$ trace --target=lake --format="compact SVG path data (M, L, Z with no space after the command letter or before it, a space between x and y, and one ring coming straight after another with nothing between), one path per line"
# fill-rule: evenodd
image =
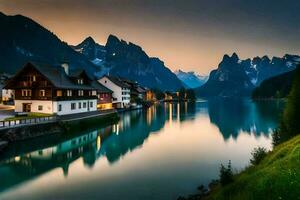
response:
M133 111L121 114L119 121L74 134L65 134L40 138L30 141L24 141L11 145L0 157L0 199L99 199L112 200L127 199L134 200L141 199L146 200L150 199L167 200L195 193L197 186L202 184L207 186L211 180L218 178L220 163L227 164L230 159L235 171L239 171L249 165L249 161L253 148L260 146L272 149L271 132L276 128L284 103L280 101L266 101L255 103L247 99L225 100L215 99L214 100L177 104L162 103L145 110Z

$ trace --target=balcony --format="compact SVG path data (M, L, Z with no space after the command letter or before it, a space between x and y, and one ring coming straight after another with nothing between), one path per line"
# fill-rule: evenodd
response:
M48 81L42 81L36 82L38 81L33 82L27 81L22 81L19 83L19 87L45 87L49 86L47 82Z

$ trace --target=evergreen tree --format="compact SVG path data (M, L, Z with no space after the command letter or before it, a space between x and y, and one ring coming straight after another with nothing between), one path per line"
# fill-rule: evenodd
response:
M287 139L298 134L300 134L300 66L298 66L295 74L291 91L288 97L288 99L286 107L284 111L282 122L280 127L280 131L283 136L284 139Z

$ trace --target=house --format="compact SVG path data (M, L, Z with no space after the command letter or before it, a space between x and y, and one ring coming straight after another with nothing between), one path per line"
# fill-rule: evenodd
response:
M15 112L32 112L52 114L63 115L81 113L95 111L97 110L97 103L98 99L97 94L97 88L93 87L91 80L85 72L81 71L81 73L70 73L68 64L65 63L61 65L56 66L31 62L25 65L19 72L6 83L4 89L11 89L15 91Z
M113 107L112 98L113 100L112 94L113 96L113 91L109 89L101 84L96 80L95 79L92 83L92 86L96 89L97 93L97 98L98 96L97 103L97 109L99 110L103 110L112 109Z
M79 81L88 80L90 81L86 84L90 84L95 90L93 94L97 96L97 109L99 110L103 110L112 109L112 91L101 84L96 80L94 80L91 78L89 76L85 71L81 69L77 69L77 70L70 71L70 77L73 81L74 82Z
M149 89L144 89L146 90L144 98L145 101L156 101L156 97L154 92L153 91Z
M1 92L0 93L1 101L4 102L9 102L13 101L14 97L14 92L13 90L5 89L4 88L4 87L6 83L9 79L11 76L7 74L6 75L5 73L0 75L0 88Z
M130 86L127 84L121 79L120 78L107 75L106 75L101 78L97 81L100 83L112 91L113 91L112 97L113 97L112 103L114 108L126 108L130 107Z

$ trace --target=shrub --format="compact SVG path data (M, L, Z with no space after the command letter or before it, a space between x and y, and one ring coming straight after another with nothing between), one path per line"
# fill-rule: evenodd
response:
M257 165L266 157L267 153L267 149L263 147L258 147L254 149L251 154L252 155L252 159L250 159L250 163L253 165Z
M229 159L228 166L226 167L222 164L221 163L220 172L220 182L222 186L226 185L232 182L233 182L233 176L231 164L231 162Z

